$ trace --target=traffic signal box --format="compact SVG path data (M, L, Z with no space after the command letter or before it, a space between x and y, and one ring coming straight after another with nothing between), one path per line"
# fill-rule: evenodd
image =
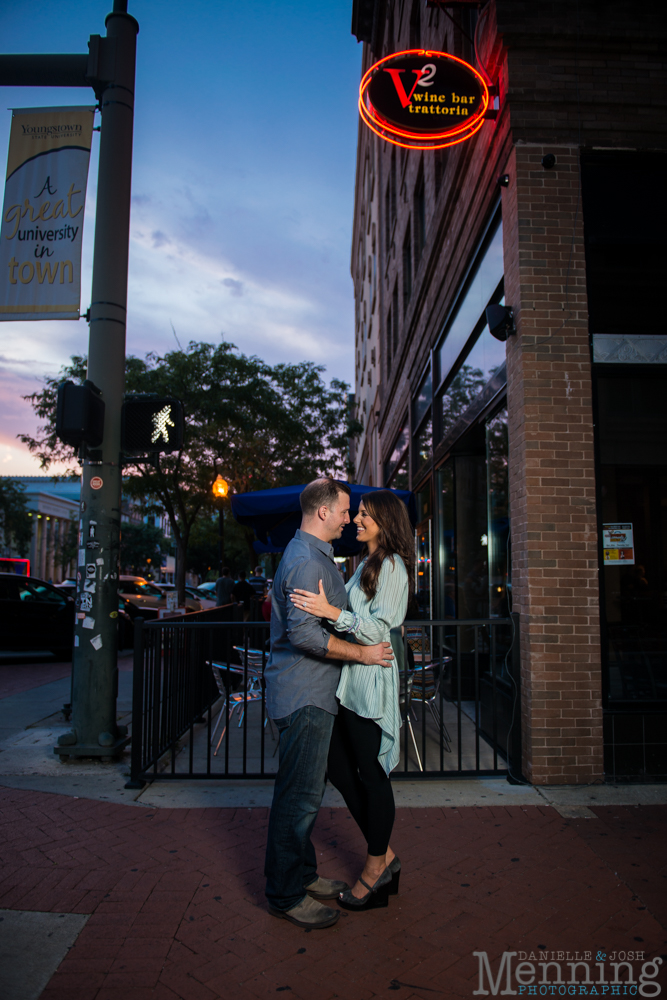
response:
M181 401L173 398L142 396L126 396L122 409L122 451L127 454L147 454L159 452L167 453L180 450L183 443L183 407Z
M57 393L56 432L58 439L77 449L84 445L97 448L103 440L105 405L100 391L91 381L86 380L81 386L69 381L59 384Z

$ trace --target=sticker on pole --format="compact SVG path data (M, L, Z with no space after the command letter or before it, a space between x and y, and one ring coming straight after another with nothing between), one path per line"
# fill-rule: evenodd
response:
M91 478L90 483L91 488L95 490L99 490L103 485L103 480L100 476L95 476Z

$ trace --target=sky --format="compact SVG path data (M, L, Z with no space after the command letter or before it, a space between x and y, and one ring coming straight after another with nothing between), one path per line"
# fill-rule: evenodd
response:
M354 306L350 261L361 47L350 33L352 0L188 0L129 0L128 10L139 21L128 302L127 354L163 353L191 340L231 341L244 353L257 355L269 363L310 361L327 366L324 378L354 379ZM20 397L39 388L45 375L55 375L72 355L87 352L88 326L83 320L0 322L0 475L40 475L39 463L15 437L37 429L32 407ZM0 0L0 45L3 52L86 52L90 34L105 34L104 21L113 0ZM0 157L6 157L12 108L95 104L92 89L4 88L0 114ZM99 133L94 133L83 237L82 314L90 302Z

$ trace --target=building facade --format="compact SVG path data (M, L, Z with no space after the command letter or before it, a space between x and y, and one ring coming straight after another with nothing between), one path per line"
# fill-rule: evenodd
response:
M80 494L80 480L58 479L47 475L37 476L9 477L24 488L28 512L33 525L32 536L28 557L30 561L30 573L33 577L57 583L76 577L77 568ZM127 523L139 524L143 521L158 527L166 539L171 537L170 523L166 513L146 516L136 503L124 497L121 510L121 525ZM155 567L163 582L173 582L174 570L174 556L164 555L162 567ZM3 555L17 557L19 553L7 548Z
M559 3L493 0L486 4L386 0L356 0L352 30L364 44L362 73L385 55L408 49L444 51L484 68L495 87L494 113L471 139L442 150L406 150L384 141L360 122L352 256L356 309L356 406L364 431L355 446L356 481L412 488L418 496L418 583L421 614L429 619L519 617L523 777L535 784L586 783L607 780L665 780L667 771L667 333L660 302L665 260L667 118L664 99L667 16L663 4L649 2L632 18L626 4L576 0ZM484 313L491 303L511 306L516 331L503 343L491 336Z

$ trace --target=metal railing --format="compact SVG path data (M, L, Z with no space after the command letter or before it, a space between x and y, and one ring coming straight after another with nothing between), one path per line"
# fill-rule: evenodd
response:
M264 622L221 621L220 608L175 619L135 623L131 766L130 787L139 787L148 779L264 779L273 777L277 769L278 735L266 711L264 673L268 656L269 624ZM520 775L520 701L517 615L510 618L405 622L403 638L394 645L399 666L401 714L401 758L391 778L412 778Z

